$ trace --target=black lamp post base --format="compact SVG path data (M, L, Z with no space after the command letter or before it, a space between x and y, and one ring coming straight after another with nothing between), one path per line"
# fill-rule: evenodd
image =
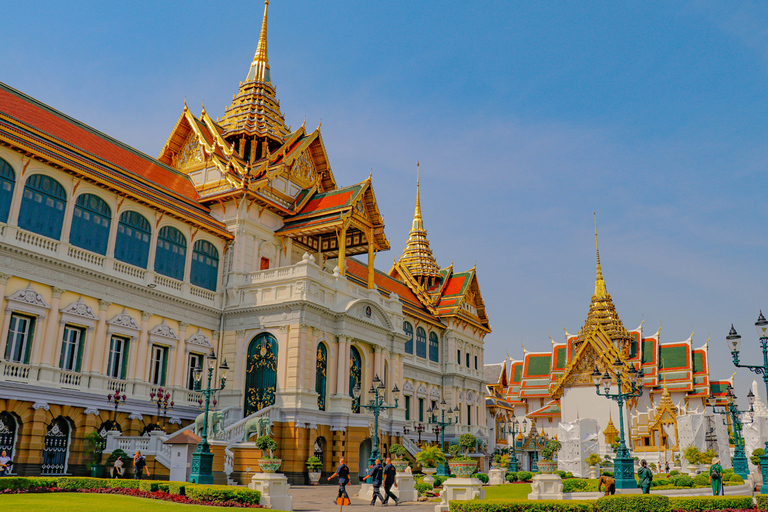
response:
M212 472L212 468L214 455L209 452L202 452L198 450L194 453L192 457L191 472L189 480L190 483L205 484L209 485L214 483Z
M637 489L637 481L635 480L634 463L634 459L630 457L618 457L614 459L614 473L615 485L617 489Z

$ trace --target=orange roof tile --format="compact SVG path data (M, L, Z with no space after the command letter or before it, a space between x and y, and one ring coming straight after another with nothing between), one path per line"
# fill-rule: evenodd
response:
M421 308L420 302L410 289L405 284L375 270L374 275L374 284L380 288L389 292L395 293L401 298ZM349 273L364 281L367 281L368 275L368 266L352 258L346 259Z
M455 276L451 278L446 286L443 291L443 296L455 295L461 293L465 281L467 277L466 275L461 275L459 276Z
M328 195L318 198L310 200L304 207L300 213L301 214L318 210L323 210L338 207L346 204L349 200L354 191L351 190L344 193Z

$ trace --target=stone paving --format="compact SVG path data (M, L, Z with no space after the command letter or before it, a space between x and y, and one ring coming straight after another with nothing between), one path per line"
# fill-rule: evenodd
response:
M293 511L299 511L339 512L340 507L334 503L339 490L337 485L321 485L319 486L291 486L289 493L293 498ZM342 507L346 510L361 510L390 509L394 512L433 512L436 502L417 502L403 503L397 506L390 500L388 506L383 506L377 501L375 506L371 507L368 500L356 498L355 494L359 491L360 486L347 486L347 491L350 497L351 505Z

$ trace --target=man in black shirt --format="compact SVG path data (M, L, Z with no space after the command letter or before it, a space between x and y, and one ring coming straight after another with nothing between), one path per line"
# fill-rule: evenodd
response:
M371 483L373 487L373 496L370 505L374 507L377 497L384 505L384 500L380 494L380 488L382 484L383 469L381 465L381 460L376 458L375 464L369 470L368 474L371 478Z
M339 487L338 498L345 497L349 502L349 497L346 491L345 487L349 482L349 467L345 463L345 459L342 457L339 462L339 465L333 475L329 476L327 480L330 481L333 477L338 476L339 478Z
M383 503L385 505L387 504L390 497L395 501L395 506L399 505L399 501L395 495L391 491L392 486L396 484L396 470L391 462L391 458L386 458L386 464L383 469L383 484L385 492L385 497Z

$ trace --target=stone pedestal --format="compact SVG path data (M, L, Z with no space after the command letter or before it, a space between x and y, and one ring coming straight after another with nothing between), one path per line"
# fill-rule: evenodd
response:
M443 484L443 491L441 494L441 502L435 506L435 512L449 512L449 501L454 500L460 500L483 499L485 495L485 491L482 487L482 483L479 479L473 478L448 478Z
M261 499L260 504L267 508L276 509L284 511L292 511L292 497L287 493L290 486L285 475L278 473L256 473L252 478L248 487L253 490L257 490L261 492Z
M489 475L489 485L500 485L505 483L505 479L506 475L505 470L499 468L495 468L490 470Z
M403 472L396 473L396 481L397 487L391 487L392 493L397 497L400 502L413 502L417 501L418 493L415 489L415 481L409 467ZM369 503L373 496L373 486L369 483L362 483L361 487L356 496L361 499L366 499ZM380 489L380 494L386 499L383 485Z
M554 500L563 499L563 485L560 476L556 474L540 474L534 476L531 485L531 493L527 495L529 500Z

